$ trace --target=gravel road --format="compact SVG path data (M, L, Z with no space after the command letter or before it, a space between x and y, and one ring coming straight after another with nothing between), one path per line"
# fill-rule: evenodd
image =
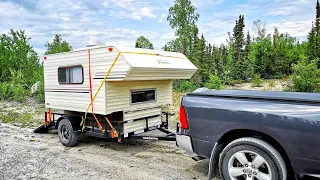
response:
M33 134L33 129L16 127L10 124L0 123L0 179L6 180L13 179L46 179L51 180L66 179L70 180L77 179L137 179L151 179L155 180L160 179L173 179L177 180L181 179L185 180L192 179L207 179L208 164L207 160L196 162L190 158L191 155L176 147L174 142L146 141L135 141L130 143L120 144L116 142L103 140L94 138L83 138L76 147L68 148L62 146L58 138L57 134Z

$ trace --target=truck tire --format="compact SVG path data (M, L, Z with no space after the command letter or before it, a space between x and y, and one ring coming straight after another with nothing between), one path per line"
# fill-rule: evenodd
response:
M226 180L236 180L240 179L251 180L287 180L287 175L286 164L278 151L265 141L255 138L241 138L234 141L227 145L223 150L220 155L219 160L219 169L221 177Z
M78 138L78 134L74 129L70 121L66 118L65 118L61 120L58 126L58 135L61 142L64 146L68 147L72 147L76 145Z

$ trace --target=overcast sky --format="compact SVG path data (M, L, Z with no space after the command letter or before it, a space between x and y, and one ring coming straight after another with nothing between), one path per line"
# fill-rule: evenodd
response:
M134 46L136 38L143 35L152 41L156 49L160 49L167 42L174 39L174 33L166 20L169 7L173 5L174 0L66 0L14 0L8 1L0 0L0 33L8 33L10 29L18 30L21 29L26 31L27 36L31 37L31 43L41 56L45 50L44 45L46 41L51 41L54 34L59 33L75 48L81 48L93 43L98 44ZM266 22L268 31L271 33L274 27L278 27L280 32L287 32L301 40L305 40L315 16L315 8L316 0L192 0L193 4L197 7L197 12L201 15L198 24L200 31L210 43L215 44L225 43L227 36L227 32L232 31L235 21L240 14L245 15L246 30L252 31L252 25L254 20L259 19Z

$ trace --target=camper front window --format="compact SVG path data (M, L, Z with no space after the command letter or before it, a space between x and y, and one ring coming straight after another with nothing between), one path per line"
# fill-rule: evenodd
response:
M83 82L83 70L82 66L74 66L72 67L62 67L58 68L58 82L61 84L82 84Z
M147 90L131 90L131 104L134 104L146 102L151 102L156 101L156 90L154 89L149 89Z

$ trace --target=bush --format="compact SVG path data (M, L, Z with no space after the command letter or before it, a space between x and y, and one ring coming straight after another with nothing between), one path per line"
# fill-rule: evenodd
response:
M320 92L320 69L317 68L317 61L313 61L310 63L305 62L307 61L303 61L294 66L293 69L294 72L292 77L293 83L292 88L291 86L290 91L307 92Z
M224 88L224 86L221 80L218 76L212 75L210 75L210 79L208 83L206 83L206 87L210 89L214 89L219 90Z
M187 80L183 80L182 82L181 80L179 87L177 89L178 92L189 92L193 91L198 87L192 82Z
M40 102L44 102L45 101L44 86L44 82L43 78L39 81L37 95L37 100Z
M8 97L12 97L11 96L10 92L11 93L10 89L11 89L9 84L7 83L3 83L5 82L1 83L0 84L0 98L3 99L8 99Z
M0 91L1 89L0 95L1 99L13 100L23 102L27 94L26 86L24 82L24 78L21 72L22 71L12 71L11 69L11 80L8 82L4 82L0 84Z
M225 71L220 77L226 86L227 85L233 86L237 83L236 82L232 77L230 73L230 71Z
M252 87L261 87L261 85L263 82L260 76L261 75L255 75L252 83Z
M21 102L24 101L25 98L27 93L26 92L25 88L20 84L15 85L12 89L12 96L13 100Z
M0 86L0 98L2 99L11 100L20 101L20 102L24 101L25 98L27 93L26 94L26 89L20 84L14 84L11 82L7 83L1 83Z

